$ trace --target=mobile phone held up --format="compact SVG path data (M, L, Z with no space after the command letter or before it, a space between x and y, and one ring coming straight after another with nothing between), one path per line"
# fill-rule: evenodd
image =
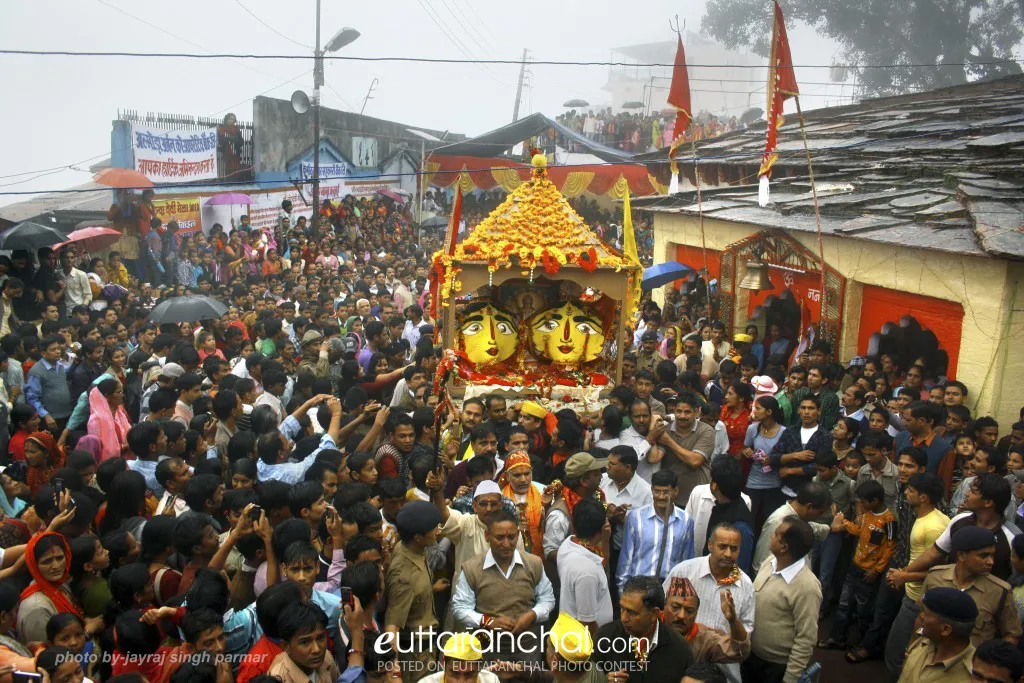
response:
M261 512L261 507L257 505L253 505L249 513L250 517L253 522L258 522Z
M351 606L354 606L353 596L351 588L342 586L340 587L341 601L343 604L347 604Z
M12 674L12 683L42 683L42 675L38 673L18 671L14 671Z

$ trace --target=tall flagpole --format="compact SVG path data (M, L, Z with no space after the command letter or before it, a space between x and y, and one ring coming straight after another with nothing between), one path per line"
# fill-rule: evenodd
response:
M799 96L794 97L807 161L816 221L817 244L821 269L821 294L819 323L823 321L826 301L826 290L825 286L826 276L825 262L823 251L823 238L820 211L811 156Z
M706 299L708 307L708 313L714 318L711 308L710 275L707 257L706 240L702 202L702 196L700 184L698 158L696 144L696 133L691 136L691 147L694 165L696 194L698 206L699 222L706 294ZM692 120L690 125L693 126Z

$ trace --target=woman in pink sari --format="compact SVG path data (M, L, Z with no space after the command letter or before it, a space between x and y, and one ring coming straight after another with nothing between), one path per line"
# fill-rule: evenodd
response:
M109 378L103 380L91 389L89 396L90 414L88 422L88 434L99 438L102 444L101 460L118 457L129 451L126 438L131 425L128 415L123 407L124 393L123 386L115 379Z

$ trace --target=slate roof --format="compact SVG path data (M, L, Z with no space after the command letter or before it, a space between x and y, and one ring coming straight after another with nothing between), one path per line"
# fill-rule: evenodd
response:
M1024 260L1024 75L909 95L866 100L854 105L813 110L805 114L824 233L939 251ZM764 122L696 144L704 215L711 218L802 232L815 232L814 208L797 116L792 115L779 132L779 157L771 184L771 204L763 209L757 203L757 172L764 143ZM699 213L694 190L667 196L637 198L632 206L656 212ZM664 183L668 180L667 151L643 155L650 171ZM694 154L686 145L677 156L681 170L693 181Z

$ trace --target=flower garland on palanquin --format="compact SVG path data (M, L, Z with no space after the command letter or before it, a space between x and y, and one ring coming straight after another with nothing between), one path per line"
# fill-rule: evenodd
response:
M540 266L548 276L555 276L566 264L572 264L587 272L593 272L599 267L611 267L618 271L630 264L628 259L602 244L547 176L547 157L533 149L533 177L515 190L454 249L454 253L450 255L441 250L434 254L432 265L432 280L440 283L439 295L434 306L448 306L452 296L461 291L458 262L486 262L488 271L492 274L500 267L511 268L515 263L532 282L535 269Z

